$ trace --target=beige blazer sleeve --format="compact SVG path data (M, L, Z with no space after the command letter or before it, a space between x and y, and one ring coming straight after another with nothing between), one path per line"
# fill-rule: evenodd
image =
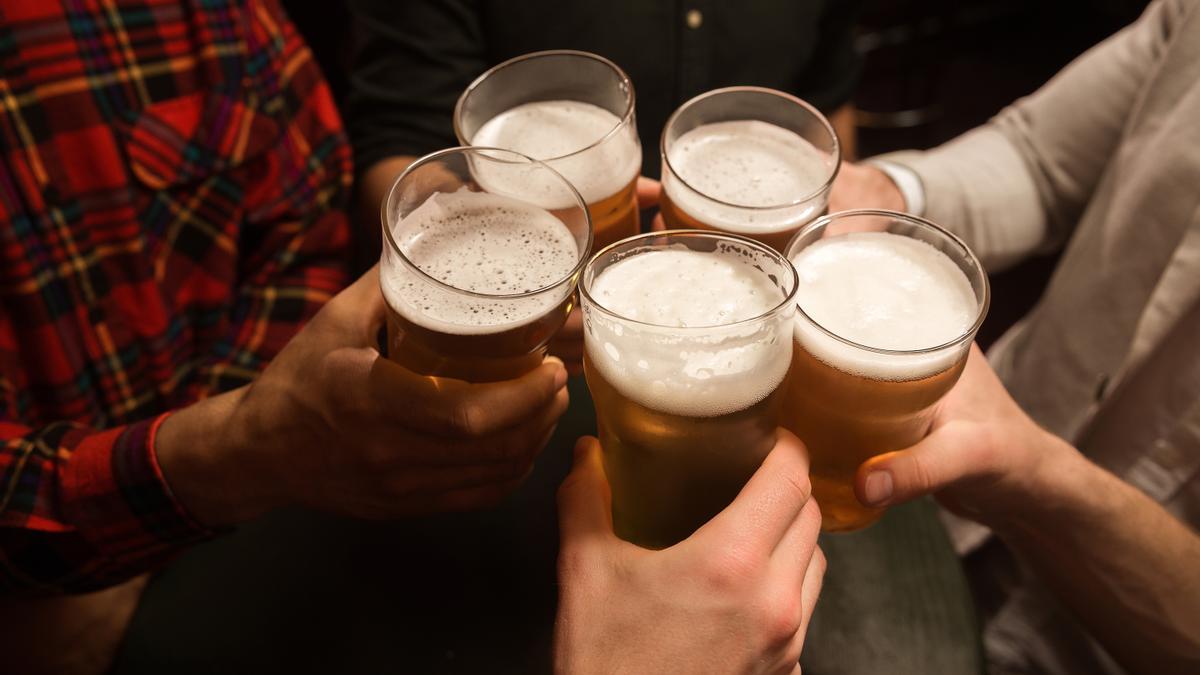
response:
M1123 128L1134 113L1139 89L1154 69L1186 0L1157 0L1135 22L1082 55L1033 94L1010 105L989 122L937 148L922 152L908 151L886 155L882 158L910 167L921 178L926 194L925 216L962 236L992 272L1014 263L1032 253L1061 245L1070 235L1096 189L1119 142Z

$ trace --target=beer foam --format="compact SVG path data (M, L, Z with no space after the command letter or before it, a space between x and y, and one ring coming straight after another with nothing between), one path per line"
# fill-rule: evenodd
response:
M844 339L870 348L903 351L930 349L955 340L970 330L980 312L971 284L960 268L947 256L925 242L895 234L880 232L860 232L825 238L801 250L792 260L800 279L796 296L799 307L817 324ZM795 338L811 355L843 371L872 379L911 380L930 376L948 368L962 355L965 345L936 352L919 354L882 354L861 349L830 337L797 313Z
M392 232L396 244L422 272L454 288L487 295L504 295L533 292L550 286L566 278L579 262L579 247L570 229L551 213L524 202L463 188L453 193L436 193L402 219L395 219ZM381 286L389 306L410 321L429 329L452 334L478 334L500 332L541 316L558 306L572 290L571 283L524 298L490 298L458 294L431 283L397 259L392 264L381 266Z
M621 118L601 107L584 102L568 100L552 100L522 104L500 114L484 123L470 140L472 145L507 149L544 161L570 181L590 205L615 194L630 184L640 172L641 148L632 124L620 130L604 143L578 155L572 154L595 144L621 123Z
M739 326L729 325L762 315L778 306L785 295L765 274L735 252L706 252L670 248L634 254L601 271L588 290L593 300L612 313L653 326L638 326L616 321L597 313L590 313L585 340L589 362L624 396L646 407L676 415L710 417L736 412L761 401L779 386L787 372L791 347L790 327L785 320L757 322ZM699 331L693 329L708 326L725 327Z
M726 231L755 234L769 233L798 227L825 209L828 198L823 196L805 204L761 211L734 207L769 207L788 204L817 192L829 180L835 159L792 131L760 120L737 120L703 125L685 133L672 143L667 156L673 171L663 171L663 186L671 202L697 220ZM677 183L680 178L694 190ZM704 197L716 199L727 204L715 203Z

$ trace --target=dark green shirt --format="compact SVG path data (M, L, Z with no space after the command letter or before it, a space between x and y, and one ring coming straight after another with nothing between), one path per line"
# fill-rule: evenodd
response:
M603 55L624 68L634 83L639 134L643 145L645 174L658 176L658 140L665 121L678 105L703 91L731 85L760 85L792 92L828 112L849 100L861 65L852 45L852 28L862 0L509 0L354 0L351 4L359 40L354 59L347 120L360 170L392 154L418 155L458 144L452 130L452 108L463 89L487 68L517 55L547 49L578 49Z

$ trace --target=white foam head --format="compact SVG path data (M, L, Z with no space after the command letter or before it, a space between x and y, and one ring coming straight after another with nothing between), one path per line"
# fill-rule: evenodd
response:
M511 295L553 288L530 296L518 298L491 298L459 294L432 283L398 259L385 241L385 255L395 256L381 268L381 286L388 305L408 320L432 330L454 334L476 334L495 333L524 324L556 308L572 292L572 283L561 283L578 264L580 252L574 236L564 223L548 212L524 202L463 188L453 193L435 193L405 217L392 220L392 237L406 257L426 274L454 288L486 295Z
M663 171L663 188L672 203L698 220L722 230L751 234L771 233L800 227L826 208L827 193L801 204L773 209L763 208L790 204L815 193L829 180L834 168L835 157L819 150L793 131L760 120L738 120L705 124L689 131L676 138L667 152L671 170ZM680 178L694 190L679 183ZM726 204L713 202L710 197ZM759 210L736 207L755 207Z
M495 147L514 151L545 162L571 182L589 204L598 202L617 193L632 182L641 170L641 149L633 124L625 125L603 143L590 148L622 123L622 119L602 107L583 102L568 100L552 100L522 104L499 114L482 125L470 140L473 146Z
M708 417L736 412L759 402L777 388L787 372L791 351L790 323L785 313L760 322L730 325L768 313L783 301L785 294L762 272L737 253L701 252L679 248L662 248L632 255L605 268L588 288L591 299L616 315L653 326L625 323L585 307L585 345L589 362L624 396L646 407L677 415Z
M950 258L927 243L905 236L881 232L860 232L828 237L805 247L792 258L800 279L796 297L802 312L828 331L860 346L906 352L933 348L955 341L969 331L980 313L976 297L966 275ZM845 372L872 379L891 380L915 380L946 370L960 357L969 343L934 352L913 354L883 354L855 347L830 337L797 312L795 337L811 355Z

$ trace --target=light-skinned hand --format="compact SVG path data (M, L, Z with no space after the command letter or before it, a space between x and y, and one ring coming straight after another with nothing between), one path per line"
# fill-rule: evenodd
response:
M555 663L557 672L585 675L596 673L799 673L798 661L824 573L825 558L817 546L821 518L816 502L809 498L808 459L802 443L782 429L776 446L733 503L683 542L662 551L646 550L617 538L612 528L610 491L603 468L599 441L590 437L581 438L576 447L575 466L559 491L561 542L559 562L560 600L556 628Z

